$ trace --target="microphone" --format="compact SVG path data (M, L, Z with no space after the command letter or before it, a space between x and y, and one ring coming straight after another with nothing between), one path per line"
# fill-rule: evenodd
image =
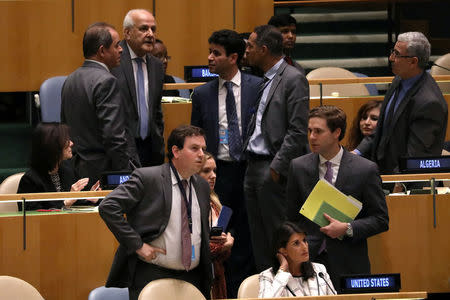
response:
M443 66L437 64L433 62L434 63L430 63L431 66L436 66L445 70L450 71L450 69Z
M325 282L326 284L335 295L337 294L335 290L334 290L332 286L331 287L324 275L323 272L319 272L318 274L320 278L322 278Z

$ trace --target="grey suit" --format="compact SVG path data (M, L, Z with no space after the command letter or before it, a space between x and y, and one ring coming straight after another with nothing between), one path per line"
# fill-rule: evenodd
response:
M248 166L245 177L244 187L246 196L250 227L257 271L261 272L270 266L271 258L271 249L266 245L271 241L274 231L285 218L285 185L289 164L291 160L308 152L307 129L309 106L309 86L305 77L296 69L288 64L283 60L273 79L268 95L266 104L261 121L261 131L270 155L263 157L249 153L248 160ZM275 183L271 178L269 169L273 169L281 175L280 182ZM255 118L253 117L249 125L249 138L251 137L255 128Z
M289 171L287 187L287 202L288 220L298 222L307 232L307 236L310 252L310 259L313 260L318 256L318 252L323 240L326 239L326 247L328 258L327 270L331 277L334 287L339 289L339 276L343 274L365 274L370 273L370 265L367 246L367 238L384 231L388 230L388 212L384 195L381 186L381 181L377 167L374 163L357 155L352 154L344 150L335 184L335 187L347 195L351 195L362 202L363 206L361 211L351 223L353 230L353 237L346 237L342 240L332 239L321 232L319 226L303 216L298 212L319 179L319 154L311 153L295 159L291 163Z
M109 170L129 170L129 160L137 160L137 154L128 146L130 139L125 129L125 117L119 88L117 83L117 79L98 63L86 60L83 65L70 75L66 80L62 89L61 120L71 127L71 137L74 143L73 151L74 155L74 167L80 177L87 177L91 179L90 184L94 183L100 176L101 172Z
M139 155L141 159L142 166L158 165L164 162L164 140L163 136L164 130L163 116L161 107L162 89L164 81L164 73L161 61L149 54L146 55L146 63L149 87L148 89L149 135L143 142L139 135L139 122L138 105L136 91L136 86L132 62L129 50L126 41L122 40L120 44L123 50L121 57L121 62L119 66L111 70L112 74L117 77L119 86L125 103L125 109L127 116L127 124L130 132L136 139Z
M442 150L446 132L448 117L448 109L447 104L438 86L432 77L426 72L424 72L420 78L411 89L407 92L395 113L390 127L383 133L383 128L384 118L387 104L400 83L401 78L397 76L393 81L391 87L387 92L380 113L380 117L378 121L375 137L365 138L357 148L364 156L369 158L377 163L382 174L398 173L399 158L403 156L411 157L414 156L429 156L440 155Z
M172 203L172 184L169 163L160 166L136 169L128 181L118 187L103 200L99 207L99 213L120 244L115 256L107 282L105 286L130 287L137 280L143 281L142 274L135 268L139 263L135 251L143 246L143 242L148 243L159 237L164 231L169 221ZM193 175L192 183L196 192L201 214L201 248L199 269L202 277L201 286L197 286L208 299L212 277L211 270L211 263L209 251L209 223L208 218L210 210L209 197L209 184L197 175ZM154 273L150 279L157 279ZM126 220L122 214L126 214ZM187 275L191 272L183 272ZM151 268L151 264L146 264Z

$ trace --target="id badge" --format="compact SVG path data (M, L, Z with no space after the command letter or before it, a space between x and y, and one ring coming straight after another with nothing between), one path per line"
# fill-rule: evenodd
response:
M194 245L191 246L192 248L191 254L192 253L191 257L191 261L194 261L195 259L195 249Z
M228 130L226 129L219 129L219 132L220 144L228 144Z

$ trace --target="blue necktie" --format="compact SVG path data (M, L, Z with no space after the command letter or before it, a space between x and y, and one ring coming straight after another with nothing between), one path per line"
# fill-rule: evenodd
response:
M240 133L238 120L237 116L236 105L232 87L233 83L228 81L224 83L227 90L226 101L226 107L228 127L228 139L229 151L231 158L238 161L240 160L242 151L242 141Z
M148 134L148 109L145 95L144 76L142 67L142 63L144 63L143 59L138 56L135 60L137 64L138 69L137 70L137 87L138 95L137 93L138 101L139 113L140 127L139 134L142 139L146 138Z

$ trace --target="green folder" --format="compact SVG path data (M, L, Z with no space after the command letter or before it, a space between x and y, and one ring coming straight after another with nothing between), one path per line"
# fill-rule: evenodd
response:
M362 203L351 196L347 196L332 185L328 181L321 179L318 182L299 211L299 213L303 215L321 227L328 225L329 223L322 214L326 213L333 218L345 223L348 223L355 219L355 218L362 209Z

